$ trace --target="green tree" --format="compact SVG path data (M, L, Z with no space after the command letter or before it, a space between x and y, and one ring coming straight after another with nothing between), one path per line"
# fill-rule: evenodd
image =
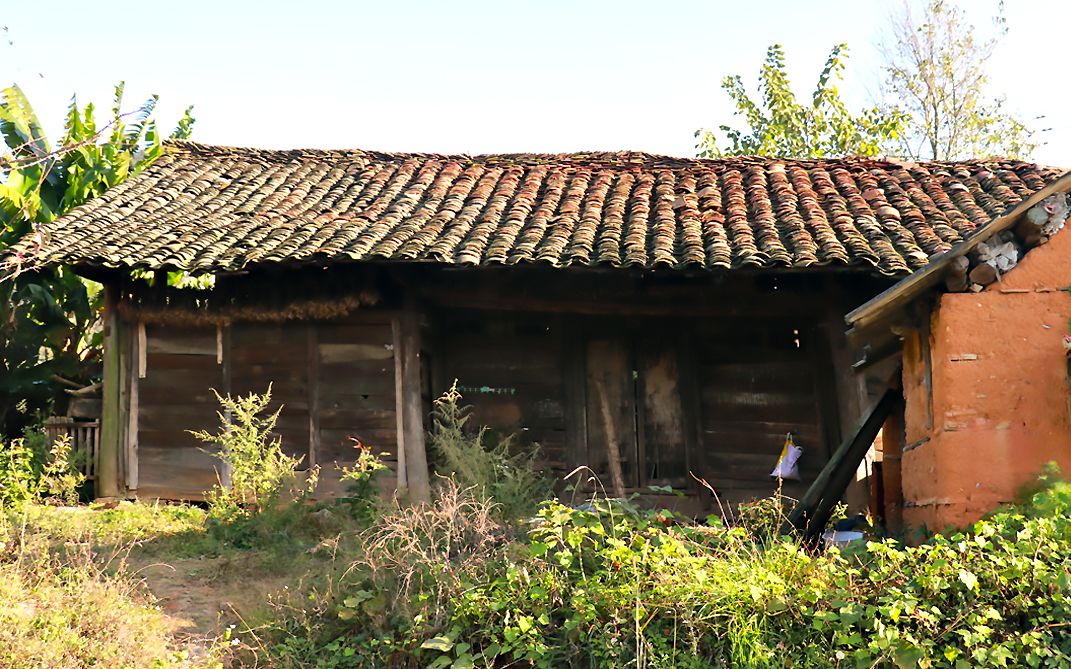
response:
M5 145L0 157L0 257L4 257L0 285L0 428L7 434L17 433L36 414L47 409L61 393L58 377L84 382L92 381L100 351L99 287L78 277L69 267L39 267L33 255L15 256L6 251L17 240L27 236L42 243L40 227L119 183L146 166L163 152L161 137L152 117L158 97L153 96L132 112L122 113L123 83L115 88L114 102L106 123L98 127L92 103L82 107L72 98L65 121L65 133L57 147L50 144L30 103L17 85L0 91L0 134ZM171 138L188 138L193 125L192 107L186 110Z
M899 15L894 17L891 30L892 44L885 46L885 97L908 116L906 131L899 138L896 152L908 158L946 160L1000 156L1026 158L1036 149L1035 135L1023 121L1006 111L1006 98L989 94L988 62L999 40L1008 31L1002 12L995 19L997 34L986 39L967 20L961 9L943 0L929 0L921 17L916 18L906 1Z
M715 157L737 155L759 155L812 158L852 155L874 156L882 152L885 145L900 135L906 118L899 110L873 107L853 116L842 99L836 83L842 79L848 45L840 44L834 47L820 75L809 105L799 102L791 87L782 45L771 45L759 75L760 102L752 99L739 75L728 76L722 82L722 87L734 101L737 115L746 119L748 129L742 130L726 125L718 126L728 142L726 148L721 148L718 134L702 128L695 133L698 140L697 148L701 157Z

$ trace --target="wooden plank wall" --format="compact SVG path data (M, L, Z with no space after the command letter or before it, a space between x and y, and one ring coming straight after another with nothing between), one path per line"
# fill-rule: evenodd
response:
M723 504L733 504L774 493L777 483L769 475L783 446L786 433L791 432L804 453L799 462L802 482L785 481L783 493L796 498L803 493L828 459L828 445L822 427L823 412L819 397L822 383L818 352L822 342L814 340L809 329L797 329L785 322L726 327L724 323L704 322L694 332L696 369L700 398L701 444L692 465L694 471L715 486Z
M217 431L219 406L211 389L234 396L265 392L271 383L272 397L271 411L282 407L275 432L287 454L304 457L302 468L319 463L324 490L338 492L334 462L345 464L355 459L351 436L373 447L393 469L396 465L397 441L395 411L394 367L390 321L388 315L368 314L338 323L237 323L217 333L216 327L146 326L146 374L139 383L138 432L139 496L198 500L217 480L216 461L187 430Z
M545 462L556 472L571 469L566 447L565 393L562 342L558 325L553 316L526 316L514 314L451 311L439 314L433 356L436 369L432 392L439 395L456 379L464 397L463 402L474 407L470 426L486 425L500 435L515 434L517 447L529 447L538 443Z
M146 325L146 376L140 380L138 392L138 459L139 479L137 495L145 497L182 498L196 499L217 482L216 459L201 450L203 444L190 435L186 430L217 430L219 422L216 412L219 406L211 389L223 390L223 366L217 356L217 334L215 328L185 328Z
M354 437L371 446L376 453L387 453L388 465L397 466L397 428L395 412L395 379L391 325L389 320L370 317L357 323L322 324L317 327L319 379L318 389L319 443L317 461L325 467L334 462L352 462L354 450L348 437Z
M253 393L264 394L271 385L272 401L268 411L280 410L274 435L280 439L283 451L292 456L304 458L300 468L305 469L310 465L309 376L309 352L307 344L307 327L304 323L286 322L282 323L237 323L231 326L230 361L231 395L237 397Z

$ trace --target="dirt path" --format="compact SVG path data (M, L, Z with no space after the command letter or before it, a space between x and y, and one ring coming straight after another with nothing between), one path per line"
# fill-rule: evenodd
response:
M173 623L175 632L197 638L216 637L229 625L242 622L267 604L271 595L283 591L291 579L281 575L259 575L254 578L233 569L234 558L229 556L174 559L149 559L132 556L128 562L129 572L142 580L161 608Z

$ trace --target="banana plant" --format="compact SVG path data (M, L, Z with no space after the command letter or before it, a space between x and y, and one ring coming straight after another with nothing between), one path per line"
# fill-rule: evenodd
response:
M99 124L93 104L80 105L73 97L65 116L64 133L58 145L51 145L27 97L16 84L0 91L0 134L4 143L0 156L0 253L20 238L36 234L40 226L97 196L145 168L164 152L163 141L153 116L158 99L154 94L133 111L123 112L124 83L115 87L113 103L105 122ZM0 274L0 432L12 437L41 414L54 409L63 392L58 377L89 384L98 375L101 342L99 286L76 275L71 268L60 266ZM190 106L168 138L188 139L194 123Z

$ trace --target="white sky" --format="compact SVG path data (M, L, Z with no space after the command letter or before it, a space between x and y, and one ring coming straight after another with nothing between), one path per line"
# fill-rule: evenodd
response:
M833 44L848 42L851 56L842 91L854 110L876 97L880 60L876 46L900 0L728 1L539 0L535 1L259 1L115 2L101 3L0 0L0 19L12 44L0 44L0 83L20 83L50 131L57 134L71 94L107 110L115 82L127 80L127 107L133 108L152 92L162 96L158 116L168 130L187 104L195 104L195 140L211 143L279 148L310 147L470 153L527 151L540 152L633 149L680 156L695 155L693 131L731 121L732 106L718 84L725 74L740 73L752 87L768 44L783 43L798 95L808 96ZM1071 167L1071 103L1063 68L1071 52L1071 2L1007 0L1009 33L990 62L993 91L1006 94L1011 108L1040 128L1052 127L1034 158L1041 163ZM976 27L989 31L995 0L964 2Z

